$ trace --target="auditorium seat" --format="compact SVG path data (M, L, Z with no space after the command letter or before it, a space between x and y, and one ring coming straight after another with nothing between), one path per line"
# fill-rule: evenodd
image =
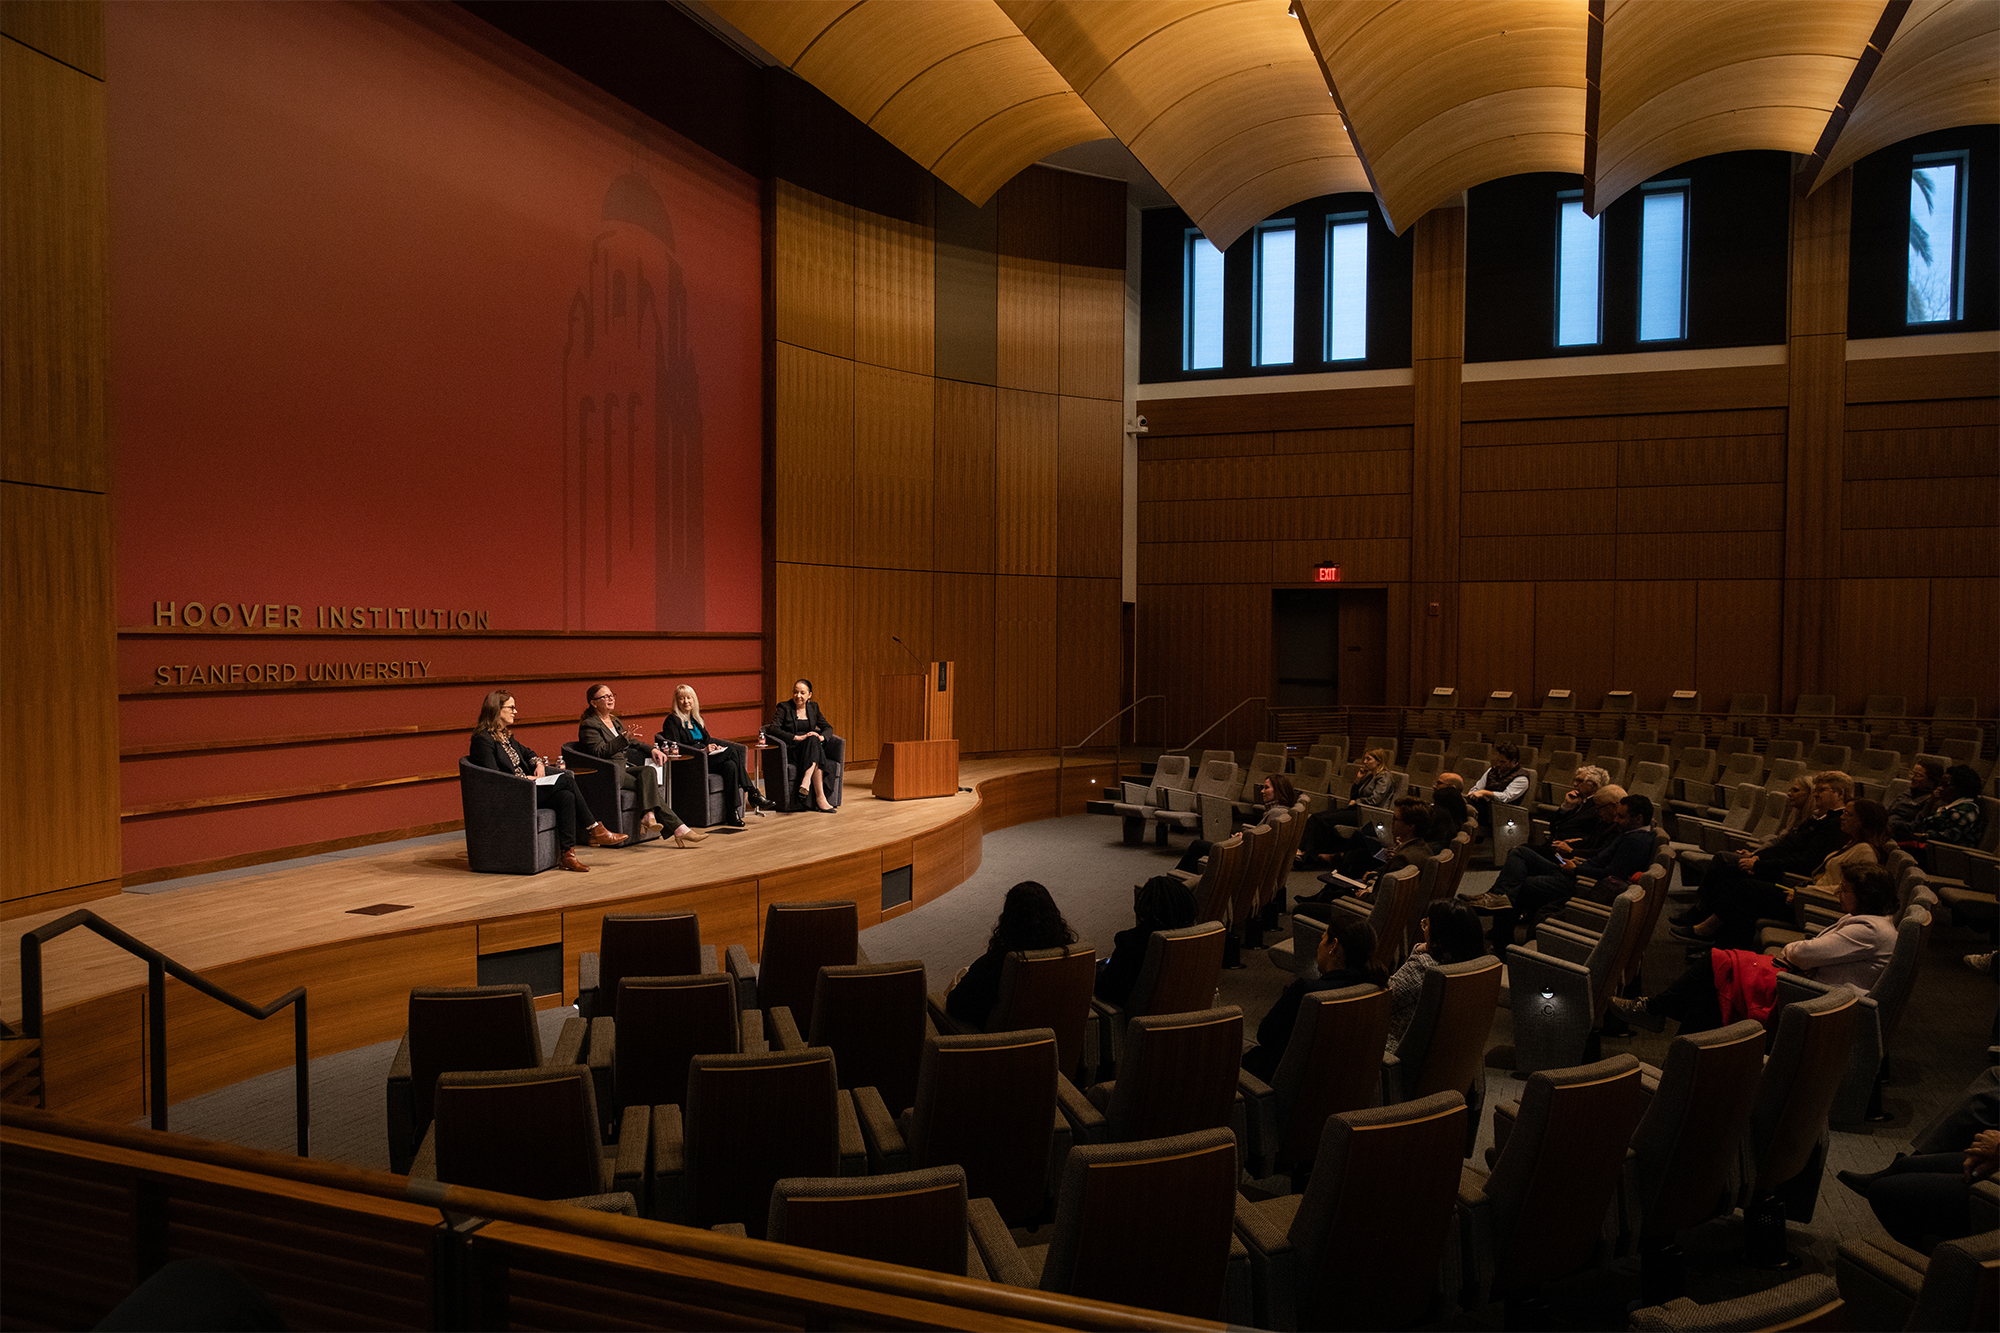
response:
M1859 1003L1847 1063L1827 1113L1833 1124L1885 1118L1881 1112L1880 1087L1887 1074L1887 1061L1916 980L1932 918L1926 904L1913 903L1898 915L1896 940L1888 960ZM1772 1020L1774 1024L1787 1005L1847 988L1827 985L1796 973L1779 973Z
M743 945L730 945L725 953L725 966L742 990L742 1007L768 1010L786 1005L800 1025L809 1029L819 970L822 966L846 966L868 961L858 946L858 911L852 899L804 902L776 902L767 905L759 962L752 964Z
M1624 977L1630 954L1645 947L1637 932L1646 890L1636 885L1617 895L1601 932L1592 936L1552 921L1537 927L1533 949L1515 945L1507 948L1507 978L1499 1001L1513 1011L1513 1043L1494 1047L1487 1055L1488 1066L1511 1069L1518 1075L1581 1063L1589 1049L1591 1034L1599 1029L1615 987Z
M771 1191L777 1180L794 1177L867 1174L867 1156L851 1097L839 1089L834 1054L823 1047L799 1051L696 1056L690 1063L686 1104L652 1107L651 1215L664 1221L705 1228L720 1222L740 1222L752 1237L761 1238L768 1220Z
M586 1055L607 1127L616 1126L625 1108L684 1103L690 1061L697 1055L759 1053L769 1050L762 1011L740 1005L740 994L731 978L722 973L620 978L617 1016L602 1015L591 1022Z
M1115 1067L1121 1051L1125 1025L1132 1018L1153 1014L1190 1012L1210 1008L1215 997L1227 933L1222 922L1210 919L1189 927L1152 933L1138 978L1122 1007L1094 997L1091 1004L1099 1020L1102 1056L1100 1065Z
M579 958L577 1008L585 1019L614 1013L619 981L626 975L653 977L716 973L720 971L715 946L701 944L698 916L694 912L609 913L601 920L599 950L583 952Z
M1283 1171L1298 1182L1310 1172L1327 1116L1377 1105L1381 1094L1379 1068L1386 1041L1390 1007L1389 992L1377 985L1358 985L1310 992L1303 997L1289 1038L1268 1084L1246 1070L1237 1070L1237 1087L1244 1101L1247 1124L1247 1170L1259 1180Z
M1828 1115L1845 1073L1860 1008L1861 993L1846 986L1828 992L1775 1010L1766 1026L1776 1030L1759 1081L1751 1117L1747 1181L1740 1197L1745 1217L1745 1258L1756 1266L1777 1266L1787 1260L1786 1221L1809 1222L1815 1210L1829 1137Z
M530 986L523 983L467 988L417 987L410 992L407 1024L386 1081L389 1152L392 1172L407 1172L432 1118L434 1092L440 1075L450 1071L531 1069L547 1065L571 1065L579 1062L586 1024L579 1018L565 1019L553 1051L544 1054Z
M1439 1276L1453 1228L1461 1170L1460 1151L1470 1117L1462 1097L1448 1091L1410 1102L1370 1109L1354 1108L1317 1121L1310 1181L1304 1192L1238 1206L1236 1227L1249 1249L1258 1328L1270 1329L1402 1329L1440 1319L1457 1293L1440 1291Z
M1494 1298L1509 1302L1509 1327L1531 1327L1517 1315L1520 1302L1538 1295L1551 1283L1600 1265L1609 1258L1605 1224L1619 1185L1633 1132L1642 1111L1640 1063L1630 1055L1620 1055L1593 1064L1531 1073L1519 1101L1494 1107L1494 1147L1491 1174L1467 1166L1462 1172L1459 1200L1469 1305Z
M1167 789L1166 804L1154 811L1152 817L1163 841L1166 833L1176 831L1199 835L1212 843L1228 836L1235 796L1240 787L1240 769L1231 759L1204 760L1195 779L1188 789Z
M1004 1215L975 1196L970 1210L974 1237L987 1268L996 1281L1243 1326L1253 1318L1248 1254L1235 1235L1233 1220L1242 1205L1236 1190L1238 1165L1235 1139L1224 1129L1168 1138L1077 1147L1063 1169L1055 1225L1047 1244L1022 1247L1010 1236Z
M1430 888L1439 870L1436 857L1421 863L1378 875L1371 897L1364 899L1348 896L1336 898L1328 905L1332 912L1331 921L1365 919L1375 931L1376 950L1371 963L1391 975L1402 962L1413 923L1429 900Z
M766 1229L767 1240L861 1259L983 1279L989 1277L972 1241L967 1221L968 1201L964 1171L953 1164L884 1176L852 1177L799 1177L777 1180L772 1190ZM744 1233L739 1224L720 1224L715 1230Z
M503 1071L454 1071L439 1076L434 1116L409 1174L412 1179L564 1202L597 1210L636 1216L644 1189L648 1108L632 1107L625 1116L619 1146L614 1152L603 1147L590 1071L578 1064Z
M468 866L477 873L535 874L554 867L558 856L554 810L538 808L535 779L492 770L461 757L459 772Z
M1665 1333L1700 1330L1804 1330L1885 1327L1889 1325L1853 1324L1834 1278L1816 1272L1742 1297L1705 1303L1678 1297L1634 1310L1629 1317L1632 1329Z
M1049 1028L1055 1035L1059 1053L1058 1067L1065 1076L1085 1083L1094 1082L1098 1061L1097 1018L1090 1005L1097 974L1096 950L1090 942L1080 941L1060 948L1008 953L1003 959L998 998L983 1030L962 1025L947 1012L945 994L935 992L928 997L929 1016L936 1032L945 1035L960 1035L976 1031L1014 1031L1031 1028Z
M1244 1048L1242 1010L1234 1005L1184 1013L1154 1015L1133 1019L1128 1025L1117 1079L1077 1089L1058 1083L1058 1102L1077 1143L1123 1142L1164 1137L1216 1128L1228 1128L1241 1140L1245 1137L1244 1112L1236 1081Z
M776 1048L789 1051L813 1046L833 1050L841 1088L875 1087L889 1109L899 1112L913 1104L924 1039L936 1031L926 1017L925 967L921 959L886 963L823 967L819 970L809 1028L801 1030L788 1006L777 1006L769 1012L771 1040Z
M1383 1104L1412 1100L1443 1091L1463 1093L1476 1121L1484 1096L1483 1057L1496 1012L1504 970L1500 960L1491 955L1426 970L1415 1012L1395 1051L1383 1056ZM1473 1146L1469 1136L1463 1150L1469 1155Z
M953 1163L964 1169L970 1195L988 1200L1008 1226L1033 1225L1046 1219L1050 1182L1071 1150L1072 1133L1057 1106L1058 1050L1052 1030L1038 1029L926 1038L916 1103L899 1115L891 1115L873 1089L861 1088L854 1099L873 1172L880 1175Z
M2000 1315L2000 1233L1988 1231L1941 1243L1927 1256L1882 1235L1841 1243L1836 1258L1836 1275L1851 1328L1932 1330L1991 1329Z

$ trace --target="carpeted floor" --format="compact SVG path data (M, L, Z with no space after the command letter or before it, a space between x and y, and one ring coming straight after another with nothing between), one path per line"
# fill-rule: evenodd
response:
M862 933L862 946L875 962L919 957L926 965L930 989L938 990L981 952L1006 890L1023 878L1047 885L1078 935L1108 954L1112 934L1130 924L1132 888L1175 863L1181 849L1123 846L1117 820L1078 816L1023 825L986 836L981 870L943 898ZM1962 955L1988 946L1970 932L1942 924L1934 928L1890 1066L1887 1124L1836 1128L1817 1210L1810 1224L1792 1226L1792 1245L1810 1267L1829 1272L1840 1240L1878 1231L1865 1202L1834 1178L1843 1167L1872 1170L1907 1148L1913 1129L1950 1103L1985 1064L1994 1029L1996 992L1994 981L1963 966ZM396 1045L385 1043L312 1061L312 1145L315 1158L387 1169L384 1079ZM292 1074L286 1069L171 1106L169 1127L177 1132L282 1152L293 1151ZM1690 1294L1703 1301L1760 1289L1791 1276L1756 1272L1741 1265L1738 1222L1722 1218L1688 1237ZM1621 1326L1623 1303L1636 1294L1636 1268L1621 1263L1567 1294L1551 1314L1551 1327ZM1243 968L1222 973L1219 1002L1241 1007L1250 1032L1291 976L1254 951ZM1680 971L1682 954L1663 932L1647 954L1646 983L1658 989ZM1628 1051L1648 1062L1661 1062L1672 1034L1605 1040L1605 1055ZM1518 1097L1518 1086L1504 1070L1489 1070L1488 1105ZM1468 898L1487 890L1494 872L1474 868L1460 890ZM542 1013L545 1042L575 1010L560 1009ZM1502 1009L1488 1045L1508 1043L1512 1025ZM1489 1112L1472 1163L1481 1166L1491 1133ZM1292 876L1292 894L1316 888L1310 874ZM1488 1327L1477 1313L1455 1319L1452 1327Z

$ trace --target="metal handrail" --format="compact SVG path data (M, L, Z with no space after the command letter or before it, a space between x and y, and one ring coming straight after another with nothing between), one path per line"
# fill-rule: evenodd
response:
M238 997L87 910L79 910L21 936L22 1030L31 1038L42 1039L43 999L41 952L43 944L81 926L148 963L148 1004L151 1126L158 1130L167 1130L165 979L168 975L260 1022L295 1004L295 1087L297 1152L300 1157L308 1156L309 1107L307 990L300 986L260 1008Z
M1199 734L1181 747L1163 751L1162 754L1191 753L1195 745L1246 705L1255 702L1268 702L1268 696L1250 696L1240 701L1220 716Z
M1059 817L1062 810L1064 771L1068 751L1082 748L1096 735L1124 715L1146 702L1164 699L1164 694L1155 694L1142 697L1119 710L1097 726L1081 740L1069 746L1058 747L1058 779L1056 795L1056 811Z

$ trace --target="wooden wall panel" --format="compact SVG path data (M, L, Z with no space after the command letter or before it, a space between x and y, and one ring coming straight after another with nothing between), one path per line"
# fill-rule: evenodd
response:
M1925 578L1885 579L1844 579L1839 581L1839 651L1830 689L1845 706L1856 707L1872 693L1903 695L1913 700L1929 699L1928 664L1930 653L1913 651L1914 646L1930 642L1930 580Z
M1935 578L1930 587L1930 639L1928 661L1929 706L1939 698L1972 696L1980 699L1982 712L1991 705L1996 680L2000 680L2000 578ZM1918 710L1918 699L1911 699L1912 711Z
M145 986L140 986L44 1014L42 1049L46 1109L83 1118L127 1123L148 1113L146 1057Z
M1113 400L1122 410L1124 369L1123 343L1126 290L1123 270L1066 264L1060 267L1059 389L1063 396Z
M1000 387L1055 393L1060 389L1059 360L1062 306L1060 173L1029 171L1014 178L998 193L998 372Z
M1343 586L1406 582L1410 574L1410 541L1402 538L1343 538L1305 542L1272 542L1270 548L1271 582L1279 584L1316 584L1315 567L1322 562L1339 563Z
M1772 407L1717 410L1672 410L1626 415L1606 415L1581 394L1569 403L1573 411L1567 415L1481 421L1468 418L1462 429L1466 449L1519 444L1609 442L1621 446L1634 441L1661 439L1691 439L1737 435L1784 435L1787 417L1782 401ZM1694 406L1710 395L1697 392L1689 406ZM1700 375L1708 372L1669 372L1676 375Z
M757 918L760 932L769 905L780 902L804 902L851 899L856 902L859 927L865 930L881 922L881 865L879 848L870 849L820 861L759 878Z
M1123 457L1122 406L1119 401L1063 396L1058 401L1057 492L1057 570L1064 575L1111 578L1120 575L1123 510Z
M2000 430L1990 424L1903 429L1854 430L1853 421L1859 410L1850 407L1844 447L1843 481L1919 477L1923 478L2000 475Z
M838 357L853 358L855 346L855 228L853 207L780 179L775 184L774 252L775 336L780 343L789 343Z
M847 738L848 763L867 763L879 754L878 709L882 674L908 674L921 669L917 663L935 658L932 642L933 575L927 571L859 569L853 570L853 600L845 656L852 674L838 713L831 698L822 703L838 731ZM897 635L910 650L906 652L890 639Z
M1164 435L1149 427L1149 433L1136 437L1137 455L1142 464L1182 458L1205 459L1260 456L1276 452L1274 441L1281 436L1269 431L1254 431L1201 435ZM1286 438L1311 432L1285 433Z
M1785 475L1786 442L1784 434L1716 434L1686 438L1629 440L1619 444L1616 456L1620 484L1635 486L1690 486L1708 484L1781 484Z
M1046 749L1057 745L1058 658L1049 648L1057 642L1062 629L1058 579L1001 575L994 580L994 655L997 683L994 705L995 748L1002 750Z
M1570 535L1533 534L1503 537L1468 537L1461 540L1461 568L1484 579L1499 581L1531 581L1560 577L1566 572L1580 579L1597 578L1606 572L1602 567L1572 559L1579 539Z
M0 809L0 897L10 901L96 884L115 893L121 870L114 586L111 501L106 495L0 482L0 680L0 748L14 772L34 777L10 782Z
M779 698L788 697L794 679L810 679L836 733L851 737L855 718L853 707L855 675L848 655L853 617L856 571L837 566L778 563L776 570L775 669Z
M1712 579L1777 577L1782 573L1785 550L1782 532L1663 533L1624 535L1617 538L1616 566L1619 579Z
M1780 408L1786 404L1786 367L1774 365L1565 377L1480 381L1465 384L1464 421L1476 421L1618 416L1628 414Z
M1618 529L1621 533L1778 532L1784 527L1785 488L1782 483L1769 484L1636 486L1624 483L1618 494Z
M991 573L994 559L996 389L942 379L936 381L933 471L933 567L938 570Z
M1317 496L1275 499L1195 501L1142 504L1139 511L1139 541L1167 541L1225 542L1264 539L1295 541L1319 538L1407 538L1412 536L1410 503L1401 496L1387 496L1345 505Z
M976 837L978 821L976 815L969 813L964 819L912 839L912 899L920 906L936 898L965 879L964 850L966 831L958 825L963 822L972 823Z
M0 40L0 295L5 327L0 330L0 479L85 491L107 490L110 474L106 398L109 368L108 215L104 83L14 41ZM51 36L67 46L89 42L89 34L67 31L74 24L54 24Z
M1410 451L1406 445L1400 449L1345 453L1298 453L1270 456L1164 460L1146 464L1140 501L1267 498L1323 496L1336 503L1351 495L1407 494L1410 489Z
M1056 492L1059 465L1058 400L1054 395L1003 389L998 394L995 442L994 570L999 573L1049 575L1057 573L1058 503Z
M1542 582L1535 585L1532 699L1538 703L1550 689L1570 688L1580 700L1594 701L1606 691L1618 687L1614 681L1613 626L1615 606L1615 584L1608 581L1583 582Z
M1372 388L1234 395L1211 398L1139 399L1138 411L1149 418L1149 434L1157 440L1172 436L1225 434L1242 431L1319 431L1334 423L1350 428L1409 425L1415 418L1411 385L1397 385Z
M930 377L857 363L854 372L853 538L848 552L836 557L850 564L907 569L927 568L932 562L934 381Z
M719 958L730 944L742 944L754 962L758 956L758 940L761 924L757 911L755 879L742 879L608 903L563 912L564 993L572 1002L577 992L577 966L582 953L599 951L604 915L611 914L692 911L699 916L703 944L715 945Z
M1990 404L1996 382L2000 382L2000 353L1986 351L1955 354L1851 361L1845 395L1848 403L1881 403L1929 400L1984 399Z
M1618 451L1603 446L1581 448L1569 443L1466 447L1462 454L1462 486L1465 493L1492 491L1514 492L1608 488L1616 484L1618 473Z
M995 626L994 577L986 574L970 575L939 572L933 576L933 656L957 663L953 695L955 727L962 755L1000 750L994 727L995 698L999 688L995 654Z
M1698 585L1696 636L1696 679L1705 693L1704 705L1712 710L1727 707L1727 694L1761 693L1775 699L1781 687L1780 670L1784 585L1780 579L1753 579L1705 580Z
M1460 503L1460 530L1465 538L1504 537L1514 535L1606 534L1618 531L1621 509L1620 494L1616 489L1528 491L1500 491L1464 494ZM1478 573L1477 569L1467 565L1467 572Z
M1535 675L1536 588L1532 582L1504 583L1465 582L1459 588L1458 658L1455 679L1462 701L1478 702L1494 690L1510 690L1523 699L1533 687Z
M1990 427L2000 423L2000 398L1989 393L1986 397L1867 403L1850 402L1844 416L1847 431L1905 430L1983 426ZM1849 376L1862 374L1864 367L1883 364L1878 362L1849 362ZM1990 392L1992 385L1990 378L1987 387Z
M914 222L857 209L854 214L854 359L929 377L933 373L935 337L935 272L933 246L934 229L929 220Z
M1876 528L1852 530L1844 533L1838 573L1850 578L1927 576L1985 578L2000 573L2000 527L1988 526L1964 528L1921 527L1921 540L1913 540L1910 528Z
M1056 729L1058 745L1075 745L1120 707L1120 580L1116 578L1065 578L1057 580L1060 617L1056 635L1058 710ZM1118 729L1109 727L1094 743L1100 744L1117 739Z
M22 44L100 80L105 79L104 32L104 7L100 0L9 0L0 6L0 30Z
M776 347L777 406L775 415L777 560L826 564L845 562L853 541L855 409L855 363L780 341Z
M1842 527L1848 531L1875 528L1916 529L1988 526L2000 519L2000 478L1989 475L1905 479L1847 480L1843 484L1840 508Z
M1266 584L1297 581L1280 573L1274 554L1274 543L1266 541L1214 542L1197 543L1167 540L1141 543L1138 548L1138 580L1141 585L1160 584L1234 583ZM1287 550L1295 550L1303 544L1285 543ZM1321 549L1321 543L1309 543L1314 551Z
M1615 639L1613 667L1614 687L1635 690L1640 708L1659 708L1674 690L1692 688L1697 684L1695 641L1697 618L1697 586L1689 580L1621 581L1616 590L1613 624Z

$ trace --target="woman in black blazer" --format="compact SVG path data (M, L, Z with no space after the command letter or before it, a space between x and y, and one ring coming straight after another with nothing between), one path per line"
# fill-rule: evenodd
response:
M477 765L534 779L546 776L544 763L534 752L513 737L512 728L516 715L515 698L506 690L494 690L484 699L479 719L471 738L469 758ZM575 856L574 845L587 839L591 846L619 846L629 841L626 835L613 833L595 818L571 775L561 772L554 783L536 785L537 807L555 809L560 868L585 873L590 868Z
M779 740L787 747L788 755L797 774L799 795L811 793L819 811L832 813L835 809L826 796L823 771L824 757L822 741L831 730L813 699L811 681L799 678L795 683L791 699L776 708L773 728Z
M662 788L661 772L667 760L661 748L646 746L615 711L616 695L607 684L591 684L586 693L587 706L579 725L579 747L615 766L620 789L638 792L643 827L671 834L677 846L684 848L704 840L708 835L691 831L669 806Z
M727 823L740 828L744 822L738 807L772 809L776 808L753 785L747 775L745 748L738 744L717 739L707 728L701 714L698 696L691 686L682 683L675 691L674 710L666 716L654 742L657 748L673 742L685 753L705 753L710 769L721 774L725 783L724 793Z

